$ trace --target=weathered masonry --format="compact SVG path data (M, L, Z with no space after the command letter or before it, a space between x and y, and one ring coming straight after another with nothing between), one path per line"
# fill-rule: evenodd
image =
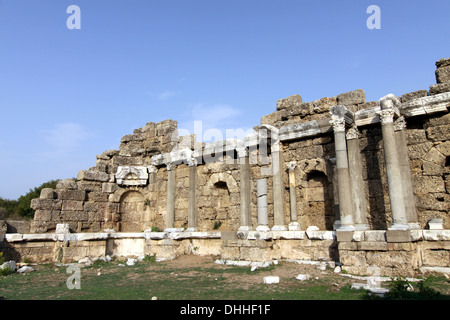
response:
M178 136L177 121L151 122L122 138L119 150L108 150L97 156L96 166L79 172L77 180L61 180L56 189L44 189L39 199L32 200L32 206L36 211L31 234L7 234L1 237L3 248L12 255L43 261L72 261L86 256L155 254L160 257L172 258L184 254L217 255L223 259L260 261L275 259L338 260L349 272L364 273L369 266L378 266L383 274L411 274L424 267L450 267L450 114L450 58L436 61L436 85L398 97L390 94L375 102L366 102L364 90L358 90L305 103L300 96L296 95L278 101L276 111L261 118L261 124L242 140L226 140L206 144L197 142L194 135Z

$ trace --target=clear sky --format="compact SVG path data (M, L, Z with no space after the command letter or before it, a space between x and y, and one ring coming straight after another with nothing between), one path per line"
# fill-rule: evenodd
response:
M14 199L46 181L76 177L79 170L95 166L95 156L109 149L118 149L121 137L150 122L172 119L178 121L179 128L192 128L193 120L202 120L203 128L234 129L247 129L259 124L262 116L275 111L277 100L299 93L306 102L362 88L366 93L367 101L374 101L389 93L398 95L426 88L435 83L435 61L450 57L450 0L413 1L356 0L350 1L249 0L134 0L127 1L81 0L0 0L0 197ZM367 29L367 7L377 5L381 11L381 29ZM78 5L81 11L81 29L68 29L66 22L72 14L66 12L69 5Z

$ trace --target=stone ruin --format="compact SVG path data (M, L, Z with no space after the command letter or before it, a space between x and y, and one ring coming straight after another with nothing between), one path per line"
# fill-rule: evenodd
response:
M43 189L39 199L32 200L31 205L36 211L30 234L7 234L0 238L0 245L12 255L39 261L72 261L86 256L155 254L160 257L173 258L182 254L217 255L222 259L264 261L275 259L320 260L339 262L349 272L364 273L369 266L378 266L383 274L412 274L421 268L450 267L450 113L450 58L436 61L436 84L431 85L429 90L420 90L397 97L390 94L377 101L367 102L362 89L305 103L299 94L278 101L275 112L261 117L261 124L242 140L235 139L205 143L197 142L195 135L178 136L177 121L150 122L122 138L118 150L108 150L97 156L96 166L79 172L76 180L60 180L55 190Z

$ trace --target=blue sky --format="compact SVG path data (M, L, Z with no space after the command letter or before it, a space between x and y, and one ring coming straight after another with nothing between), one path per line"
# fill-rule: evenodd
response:
M368 101L374 101L389 93L398 95L426 88L435 83L435 60L450 57L450 0L413 1L373 1L227 0L168 0L96 1L74 0L0 0L0 197L14 199L48 180L76 177L79 170L94 166L97 154L109 149L118 149L121 137L151 121L158 122L167 119L177 120L179 128L191 129L194 120L202 120L203 129L247 129L259 124L262 116L276 110L276 100L299 93L306 102L361 88L365 90ZM81 8L81 30L69 30L65 23L70 16L66 11L71 4ZM370 15L366 11L371 4L381 8L381 30L369 30L365 24Z

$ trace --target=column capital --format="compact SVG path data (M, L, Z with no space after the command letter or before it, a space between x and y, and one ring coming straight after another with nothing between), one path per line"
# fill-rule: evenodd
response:
M147 169L149 173L157 173L158 170L156 166L152 165L148 165L150 166L147 166Z
M332 116L330 121L329 122L333 127L333 129L335 133L340 132L345 132L345 121L344 117L340 117Z
M385 109L377 112L377 113L380 117L381 123L382 125L387 124L393 124L394 120L395 111L392 109Z
M400 116L394 123L394 130L396 131L400 131L406 129L406 121L404 117L405 116Z
M247 157L249 153L247 148L245 147L238 147L237 146L236 151L238 155L238 158L242 158Z
M347 140L359 139L359 131L356 125L354 125L348 129L346 135Z
M194 157L189 157L185 160L187 161L187 165L190 167L197 166L198 162L196 158Z
M286 166L290 172L295 171L293 170L297 167L297 163L294 161L290 161L292 162L287 163Z
M166 167L167 171L171 171L175 168L175 164L172 162L168 162L167 164L166 162Z

